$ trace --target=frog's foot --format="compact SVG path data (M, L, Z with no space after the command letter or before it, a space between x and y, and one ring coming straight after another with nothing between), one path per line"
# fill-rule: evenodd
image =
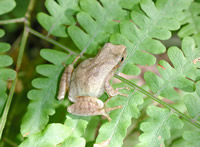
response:
M119 95L126 97L129 95L119 92L119 90L126 89L126 90L130 90L130 88L126 87L122 87L114 89L113 89L111 85L107 84L105 84L105 87L106 91L110 97L113 97Z
M110 108L104 108L104 103L100 100L94 97L86 96L80 96L76 98L77 102L76 102L67 108L67 110L68 112L76 115L85 116L104 115L102 116L105 116L110 122L111 118L105 113L108 112L113 111L113 110L122 108L122 106L118 106Z
M122 96L127 97L128 95L129 94L125 94L118 91L120 90L124 90L122 89L130 90L130 88L128 87L119 87L121 88L116 88L115 90L117 94Z
M126 90L130 90L130 88L128 87L119 87L121 88L116 88L113 93L109 93L109 98L104 102L104 106L105 105L110 101L112 97L119 95L126 97L128 97L128 94L126 94L119 92L119 90L126 89Z
M76 63L79 59L81 56L79 54L74 60L72 63L73 65L76 64Z
M117 106L108 108L104 108L104 110L105 112L109 112L117 109L121 109L122 107L122 105ZM105 116L110 122L112 120L109 116L108 114L104 113L104 114L101 115Z

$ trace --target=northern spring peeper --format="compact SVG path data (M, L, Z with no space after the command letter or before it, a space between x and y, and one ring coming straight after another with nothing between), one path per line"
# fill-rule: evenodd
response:
M82 62L74 69L74 64L78 59L79 57L76 58L74 62L66 67L64 72L61 78L60 87L58 95L58 100L64 99L67 90L68 92L68 99L74 103L66 109L68 112L76 115L85 116L99 115L103 115L109 119L107 120L111 120L109 116L105 113L113 110L121 108L121 106L118 106L110 108L105 108L105 104L98 98L106 91L109 96L112 97L118 95L126 95L121 93L117 89L113 89L109 82L109 81L113 76L115 71L121 64L126 56L126 47L123 45L114 45L110 43L106 43L104 46L94 58L87 59Z

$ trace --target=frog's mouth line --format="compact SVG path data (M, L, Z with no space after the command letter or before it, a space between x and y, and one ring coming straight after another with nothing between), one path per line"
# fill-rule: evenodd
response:
M115 70L117 69L122 65L123 61L120 62L112 69Z

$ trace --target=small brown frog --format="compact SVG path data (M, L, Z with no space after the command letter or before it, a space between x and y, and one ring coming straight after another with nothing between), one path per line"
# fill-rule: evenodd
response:
M104 46L96 56L97 57L87 59L82 62L74 69L74 64L79 58L78 56L73 63L67 66L61 78L60 88L59 90L58 99L60 100L64 98L67 90L69 89L68 97L70 101L75 103L67 108L68 112L76 115L85 116L98 115L102 115L106 116L110 120L111 120L109 116L105 113L113 110L121 108L121 106L118 106L110 108L105 108L105 103L112 97L117 95L121 95L125 96L125 94L120 93L117 88L114 90L110 84L109 81L114 75L115 70L120 66L126 56L126 47L123 45L114 45L110 43L106 43ZM110 97L104 104L99 98L104 92L105 90Z

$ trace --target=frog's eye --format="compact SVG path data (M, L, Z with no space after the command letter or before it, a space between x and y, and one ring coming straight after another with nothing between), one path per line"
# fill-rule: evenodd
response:
M122 57L121 60L121 62L124 61L124 57Z

